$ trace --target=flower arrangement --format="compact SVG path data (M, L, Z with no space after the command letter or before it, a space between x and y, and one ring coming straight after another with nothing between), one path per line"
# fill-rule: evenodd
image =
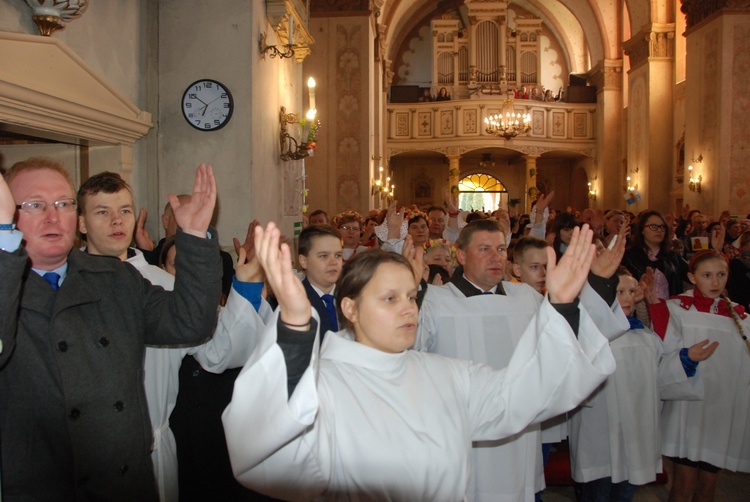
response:
M355 220L359 222L361 229L364 225L364 218L357 212L353 210L349 210L341 213L335 216L332 220L333 225L336 227L340 227L341 224L344 223L344 220L349 221L353 221Z
M409 221L414 218L420 217L424 219L429 226L430 220L427 214L420 210L416 209L407 208L405 209L404 220Z
M453 263L454 268L457 264L456 254L457 254L455 246L449 241L443 238L438 239L433 239L429 240L423 244L423 248L426 254L433 249L440 247L444 247L449 249Z

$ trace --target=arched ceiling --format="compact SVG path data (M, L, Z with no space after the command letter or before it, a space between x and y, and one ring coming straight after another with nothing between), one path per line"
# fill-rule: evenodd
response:
M631 24L629 33L636 33L651 22L670 22L668 8L671 0L515 0L511 2L537 15L554 33L567 52L566 56L573 71L587 71L589 64L594 65L605 59L620 59L622 55L623 30L622 23L623 5L627 10ZM387 58L393 59L398 48L414 25L428 16L459 8L463 4L463 0L381 0L382 6L378 22L387 26L386 44Z

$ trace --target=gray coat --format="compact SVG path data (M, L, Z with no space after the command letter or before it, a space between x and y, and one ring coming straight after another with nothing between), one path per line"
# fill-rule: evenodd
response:
M22 249L12 253L0 252L0 332L4 345L0 373L0 428L3 500L68 500L144 501L158 500L150 457L152 435L143 384L144 344L195 344L211 337L215 326L221 282L221 265L215 231L212 239L200 239L178 231L177 277L173 294L150 284L131 266L114 258L87 255L74 249L69 255L66 278L57 293L37 274L29 269L27 254Z

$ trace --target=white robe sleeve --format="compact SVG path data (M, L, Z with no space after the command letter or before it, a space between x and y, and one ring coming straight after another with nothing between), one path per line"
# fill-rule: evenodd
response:
M604 300L590 285L587 281L584 285L579 296L580 301L591 317L594 323L605 337L611 342L622 335L630 329L629 321L622 310L619 301L615 301L613 305L608 305Z
M475 373L471 375L470 417L472 417L473 440L486 440L507 436L521 430L530 423L537 423L565 412L573 408L594 391L615 370L615 363L607 339L601 334L584 308L579 307L580 317L579 335L577 340L568 324L546 299L522 336L505 371L492 371L487 365L472 366ZM498 416L497 402L502 402L503 412Z
M683 329L680 322L680 316L673 315L670 310L670 317L663 343L664 353L663 360L659 365L659 387L661 400L702 400L704 396L704 389L701 368L699 363L695 376L688 378L686 376L679 355L680 350L686 345L682 334ZM668 301L668 308L671 306Z
M250 356L258 339L258 335L264 327L264 323L252 304L241 295L232 287L226 305L220 312L217 327L211 340L201 345L190 348L188 354L193 356L206 371L213 373L221 373L228 369L242 367Z
M253 352L235 382L232 400L222 415L229 455L235 477L242 484L262 492L266 489L277 495L285 490L298 494L301 486L311 497L325 489L330 476L316 460L320 455L320 449L327 446L314 440L316 435L307 433L312 429L318 412L319 398L316 385L319 362L319 333L316 337L309 367L304 372L291 397L287 394L287 373L283 351L276 343L278 310L263 331ZM312 315L318 320L317 313L312 309Z

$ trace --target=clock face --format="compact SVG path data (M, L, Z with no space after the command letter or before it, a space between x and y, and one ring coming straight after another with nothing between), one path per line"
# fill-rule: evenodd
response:
M231 94L227 88L215 80L203 79L191 84L184 93L182 99L182 108L183 116L192 127L204 131L213 131L224 127L230 120L234 106Z

